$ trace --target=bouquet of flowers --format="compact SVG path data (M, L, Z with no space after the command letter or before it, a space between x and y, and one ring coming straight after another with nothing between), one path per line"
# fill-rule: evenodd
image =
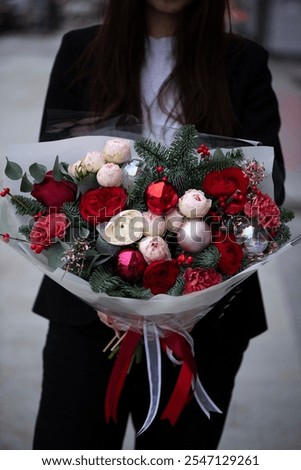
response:
M264 165L240 148L224 151L217 147L213 152L204 144L197 146L198 134L194 126L188 125L179 129L169 147L145 138L134 141L118 137L79 138L36 145L34 153L39 156L25 172L19 163L7 158L5 173L11 184L3 188L1 195L9 204L3 204L1 216L2 238L28 257L49 276L102 313L103 321L115 330L117 344L109 345L115 352L119 348L109 384L105 406L107 419L116 419L118 401L129 365L138 343L143 336L148 366L151 401L148 414L140 433L150 425L157 412L160 396L160 349L164 351L188 373L179 376L179 388L186 380L185 393L179 397L177 386L162 416L172 422L176 421L192 388L196 399L205 413L210 417L210 411L221 412L205 392L197 375L193 357L193 343L188 331L228 292L258 269L260 265L285 248L291 237L288 223L294 216L292 211L278 206L270 195L261 190L266 174ZM49 170L42 159L49 161L49 151L61 149ZM19 192L29 192L30 196L24 196Z

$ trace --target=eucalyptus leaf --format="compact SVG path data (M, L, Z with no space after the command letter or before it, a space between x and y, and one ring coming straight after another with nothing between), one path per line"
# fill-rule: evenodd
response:
M120 249L120 247L118 246L112 245L108 243L99 236L96 241L96 248L99 253L103 255L107 255L112 256L117 253Z
M30 175L34 178L35 182L36 183L40 183L44 180L47 170L46 166L43 165L38 163L33 163L29 168Z
M32 191L34 187L32 183L28 178L26 173L25 173L22 178L20 187L20 191L23 192L30 192Z
M220 148L216 148L213 155L215 159L216 158L220 158L224 157L224 155L221 149Z
M5 172L6 176L12 180L16 180L21 179L23 175L23 171L20 165L16 163L11 161L6 157L7 163L5 168Z
M79 229L79 236L83 238L88 238L89 234L90 234L90 230L88 228L80 226Z
M94 189L99 188L99 185L96 179L96 175L94 174L90 174L86 176L78 183L78 189L81 194L82 194L86 192L91 189Z
M69 247L69 245L65 243L56 243L52 245L51 245L47 251L45 252L48 259L48 265L52 268L54 269L63 267L65 263L64 259L63 261L64 254Z
M63 180L63 175L61 171L61 166L59 161L59 157L57 155L55 161L53 168L53 177L55 181L59 182Z

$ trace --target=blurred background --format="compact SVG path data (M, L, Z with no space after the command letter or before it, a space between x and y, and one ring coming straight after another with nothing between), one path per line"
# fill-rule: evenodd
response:
M220 449L301 449L301 317L300 312L301 248L300 243L259 271L269 326L268 332L252 340L237 378L236 386ZM6 143L37 142L43 104L50 71L63 34L69 29L83 27L100 21L106 0L0 0L0 163L1 175L5 160ZM19 257L5 243L0 244L0 449L31 449L34 424L38 407L42 373L42 351L47 330L47 321L33 314L31 309L42 275L24 259ZM270 53L270 66L273 76L273 86L278 98L282 123L280 134L287 171L287 193L285 205L295 211L296 217L291 226L293 237L301 232L301 0L237 0L231 2L234 30L262 44ZM133 443L133 431L130 423L123 448L131 450Z

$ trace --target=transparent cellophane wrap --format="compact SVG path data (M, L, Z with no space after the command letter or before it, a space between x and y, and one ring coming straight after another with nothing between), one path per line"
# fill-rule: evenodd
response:
M207 314L218 301L263 265L281 254L293 245L294 241L286 244L273 253L256 262L243 271L217 285L211 287L203 291L181 296L172 296L164 294L156 295L147 300L139 300L120 297L112 297L102 293L94 293L88 282L73 274L59 268L54 270L49 267L46 256L42 254L35 254L31 249L29 243L12 240L13 237L19 238L18 227L28 221L28 217L17 216L13 207L8 198L4 198L1 202L1 210L0 227L1 233L8 232L11 237L9 246L26 258L45 274L92 307L109 315L115 329L122 330L130 329L142 332L145 322L155 324L163 335L166 330L176 331L191 330L194 324ZM61 162L74 163L89 152L102 149L107 139L116 136L130 139L132 144L132 158L135 158L134 139L141 137L131 132L117 132L114 128L101 132L107 135L99 135L83 136L46 142L22 144L9 144L5 150L5 156L11 161L18 163L25 170L34 162L42 163L50 170L57 155ZM257 146L252 142L250 146L247 141L237 141L200 135L200 143L205 142L213 149L216 143L227 144L222 150L229 150L229 147L243 147L243 151L246 158L255 159L259 162L264 164L266 177L261 185L261 189L273 196L272 168L274 156L273 147ZM20 181L9 180L4 174L3 181L3 187L9 186L12 194L20 194ZM176 130L172 129L164 135L164 142L167 146Z

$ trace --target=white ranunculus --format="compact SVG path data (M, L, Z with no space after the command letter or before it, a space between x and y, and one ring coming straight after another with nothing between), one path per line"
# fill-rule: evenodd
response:
M209 210L212 204L211 199L207 199L202 191L193 189L189 189L179 200L179 209L182 214L188 218L201 218L205 216Z
M86 168L83 166L82 161L83 160L79 160L73 164L68 165L68 171L69 175L77 179L80 179L84 177L88 174Z
M105 163L99 170L96 175L96 178L100 186L106 187L121 186L122 181L123 177L123 173L122 170L119 165L112 163Z
M153 261L166 260L171 260L171 254L168 245L162 237L158 236L148 236L144 238L139 242L139 249L143 256L145 260L148 264L152 263Z
M88 152L84 158L82 160L82 164L85 168L88 173L97 173L99 169L103 166L105 162L104 159L102 152L96 151L91 151L93 152Z
M166 230L166 223L164 217L155 214L150 211L147 211L142 213L144 220L144 235L147 236L163 236Z
M110 221L106 225L104 231L103 236L107 242L113 245L121 246L125 245L129 245L136 242L142 238L143 234L143 225L144 227L142 212L135 210L125 210L110 219Z
M129 139L117 138L112 138L107 140L103 149L103 153L105 161L109 163L113 163L120 164L129 161L131 157L131 145Z

